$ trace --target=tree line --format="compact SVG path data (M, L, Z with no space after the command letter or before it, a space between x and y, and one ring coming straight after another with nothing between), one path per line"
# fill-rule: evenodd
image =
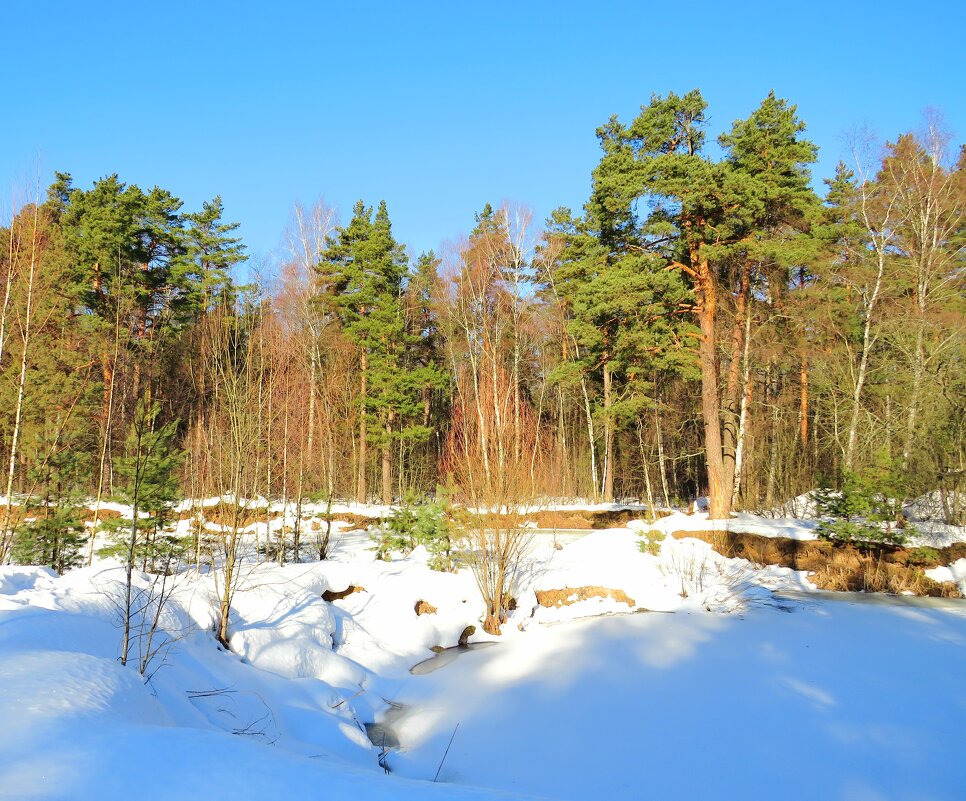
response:
M752 114L709 143L706 103L698 91L654 97L629 124L613 117L597 131L602 153L581 211L559 208L541 227L523 206L482 207L468 235L445 251L411 257L394 235L387 205L356 203L346 224L326 205L293 209L284 262L270 278L237 276L246 251L218 196L192 213L167 189L142 190L111 175L83 189L60 173L44 197L24 204L0 232L0 428L6 503L0 510L0 558L46 562L61 568L84 531L80 511L131 495L132 475L147 475L136 444L151 439L165 470L143 497L262 496L299 505L307 499L393 502L434 493L440 485L465 502L510 504L532 499L645 499L650 505L676 505L706 494L715 519L736 509L773 510L815 486L836 486L852 475L877 476L909 497L938 490L953 520L964 484L966 418L964 222L966 149L956 149L936 117L881 147L854 136L851 156L816 193L810 170L818 155L794 106L770 93Z

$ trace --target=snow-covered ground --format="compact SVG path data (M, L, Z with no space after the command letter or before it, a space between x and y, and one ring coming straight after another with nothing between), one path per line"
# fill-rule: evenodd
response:
M961 679L966 668L966 614L938 610L812 602L790 604L787 611L762 606L742 615L715 615L697 610L615 617L544 628L491 649L466 653L450 666L403 683L394 698L411 709L393 724L407 750L390 760L401 776L433 777L450 738L454 737L439 778L563 799L836 799L962 799L966 769L962 756L966 695Z
M645 524L593 532L555 548L553 537L536 536L514 587L516 605L499 639L478 633L471 639L499 641L486 650L445 653L446 666L414 676L408 668L433 656L432 646L453 646L466 626L479 624L483 608L473 576L431 571L423 548L389 562L376 561L367 533L340 530L332 558L322 563L246 566L233 605L228 652L215 640L217 573L181 575L161 622L171 646L151 662L146 683L133 665L120 666L116 600L122 571L110 561L58 576L43 568L0 567L0 799L28 799L505 798L708 798L955 799L966 785L966 766L959 760L966 706L961 680L966 663L966 605L935 609L788 600L772 592L810 590L804 573L725 559L700 540L665 538L656 557L638 548ZM388 754L389 776L384 774L364 725L382 719L402 745ZM767 521L746 515L740 529L805 538L812 521ZM662 519L657 530L710 528L699 514ZM538 606L537 591L561 590L562 606ZM613 590L612 596L575 601L583 587ZM342 591L351 585L360 589L332 604L322 599L324 590ZM943 570L966 584L966 560ZM272 522L254 524L252 535L269 536ZM359 507L352 513L382 517L388 510ZM416 615L419 600L434 606L435 613Z
M738 512L728 520L709 520L706 513L687 514L677 511L657 521L654 525L654 529L669 533L675 531L734 531L773 537L782 537L804 541L817 539L819 520L813 517L781 517L767 518L745 512ZM934 519L914 521L916 533L909 538L909 547L925 546L939 548L965 539L964 527L949 525Z

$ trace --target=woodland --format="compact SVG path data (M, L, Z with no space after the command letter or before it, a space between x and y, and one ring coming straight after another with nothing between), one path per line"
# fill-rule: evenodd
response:
M246 246L218 196L192 212L167 188L142 189L112 174L82 188L66 173L17 209L0 233L0 495L0 563L47 564L60 571L90 561L84 518L113 499L150 513L149 546L164 548L163 519L182 498L280 499L288 504L340 500L393 502L443 496L461 504L488 508L573 499L602 502L634 498L655 506L679 506L707 496L711 518L727 518L735 510L773 512L808 490L866 483L897 499L938 492L953 524L966 486L966 316L964 263L966 150L955 144L936 113L882 145L858 133L849 142L850 158L821 181L811 174L818 154L793 104L770 93L750 115L712 140L704 98L696 91L653 97L630 122L613 117L597 131L601 152L583 210L558 209L541 225L523 204L484 205L467 226L472 232L448 247L413 257L395 236L386 203L358 201L345 222L327 205L294 206L280 269L263 276L246 264Z

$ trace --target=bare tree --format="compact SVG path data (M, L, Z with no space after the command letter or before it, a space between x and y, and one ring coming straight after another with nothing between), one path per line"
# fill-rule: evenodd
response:
M857 217L868 245L867 252L857 253L859 270L853 274L845 274L845 280L859 295L862 332L860 348L854 370L852 400L844 454L844 467L851 471L854 466L863 395L868 375L871 354L877 338L878 313L896 236L900 213L897 196L877 181L874 172L877 162L874 142L868 134L854 136L851 145L858 182L855 201Z
M903 257L899 259L897 267L901 280L912 287L913 339L907 346L905 336L896 338L905 351L912 377L911 392L906 413L905 431L902 440L902 464L908 468L920 413L927 372L933 363L945 353L953 339L936 320L936 311L946 305L956 291L959 278L962 247L954 243L957 232L961 231L966 213L966 172L961 165L951 163L949 149L950 136L937 112L931 111L926 114L924 130L918 135L906 134L888 146L879 181L889 196L895 198L899 219L896 225L896 243Z
M500 367L494 379L488 370L474 379L466 369L457 376L457 382L465 385L455 406L443 467L445 474L468 511L463 547L485 605L483 629L492 634L499 634L501 625L506 621L515 578L529 541L529 533L515 522L520 511L537 503L537 487L533 478L542 472L543 463L532 469L539 424L528 405L521 403L520 414L519 452L512 446L517 438L513 416L505 413L513 407L512 371ZM470 399L477 390L482 396L479 402ZM480 427L486 427L486 437L481 436Z
M257 300L252 309L221 308L212 313L212 332L203 361L209 376L209 386L213 387L212 414L208 429L201 434L205 445L204 458L210 481L222 499L222 517L216 531L209 533L208 544L219 603L217 637L227 648L232 601L241 581L245 556L244 530L252 521L253 498L257 493L262 461L258 453L264 408L258 396L265 373L265 361L258 352L259 344L257 329L261 321L261 311Z
M6 562L12 542L12 526L13 490L24 409L34 309L34 290L38 267L45 245L41 218L42 210L38 196L32 205L14 219L9 234L10 238L9 255L0 339L0 350L4 341L10 290L14 275L23 283L23 307L17 317L20 342L20 365L18 375L13 427L9 447L9 456L6 479L6 503L0 535L0 564Z

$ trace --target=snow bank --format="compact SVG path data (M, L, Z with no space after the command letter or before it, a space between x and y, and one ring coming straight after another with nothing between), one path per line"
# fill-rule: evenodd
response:
M315 678L335 687L358 689L365 681L367 672L358 665L333 651L336 620L331 605L322 599L322 593L330 587L324 576L301 565L263 566L247 576L235 596L230 637L231 650L261 668L288 678Z
M696 512L690 515L680 512L675 513L661 519L650 525L641 521L630 524L639 530L655 530L669 534L675 531L729 531L744 532L771 537L784 537L803 541L817 538L817 521L792 518L766 519L750 513L740 512L727 520L710 520L707 512Z
M966 596L966 557L948 565L924 571L928 577L940 582L945 582L949 581L956 582L961 592Z
M174 643L147 684L132 663L123 668L117 660L120 638L113 592L120 571L102 566L56 577L40 569L0 568L0 721L0 799L61 799L73 801L138 798L172 801L199 796L238 799L317 797L320 788L336 796L378 799L470 799L511 797L500 793L386 778L376 763L376 752L366 738L360 716L383 704L382 698L365 699L366 687L377 679L371 672L332 651L331 638L337 630L332 607L314 596L327 583L323 573L293 574L293 568L257 570L238 594L235 637L248 656L222 651L208 628L196 626ZM177 589L166 620L172 625L214 622L211 576L184 581ZM351 692L335 685L352 684Z
M8 600L19 593L34 589L38 583L44 582L49 583L57 578L56 572L46 567L24 566L7 566L0 569L0 596L11 596Z

